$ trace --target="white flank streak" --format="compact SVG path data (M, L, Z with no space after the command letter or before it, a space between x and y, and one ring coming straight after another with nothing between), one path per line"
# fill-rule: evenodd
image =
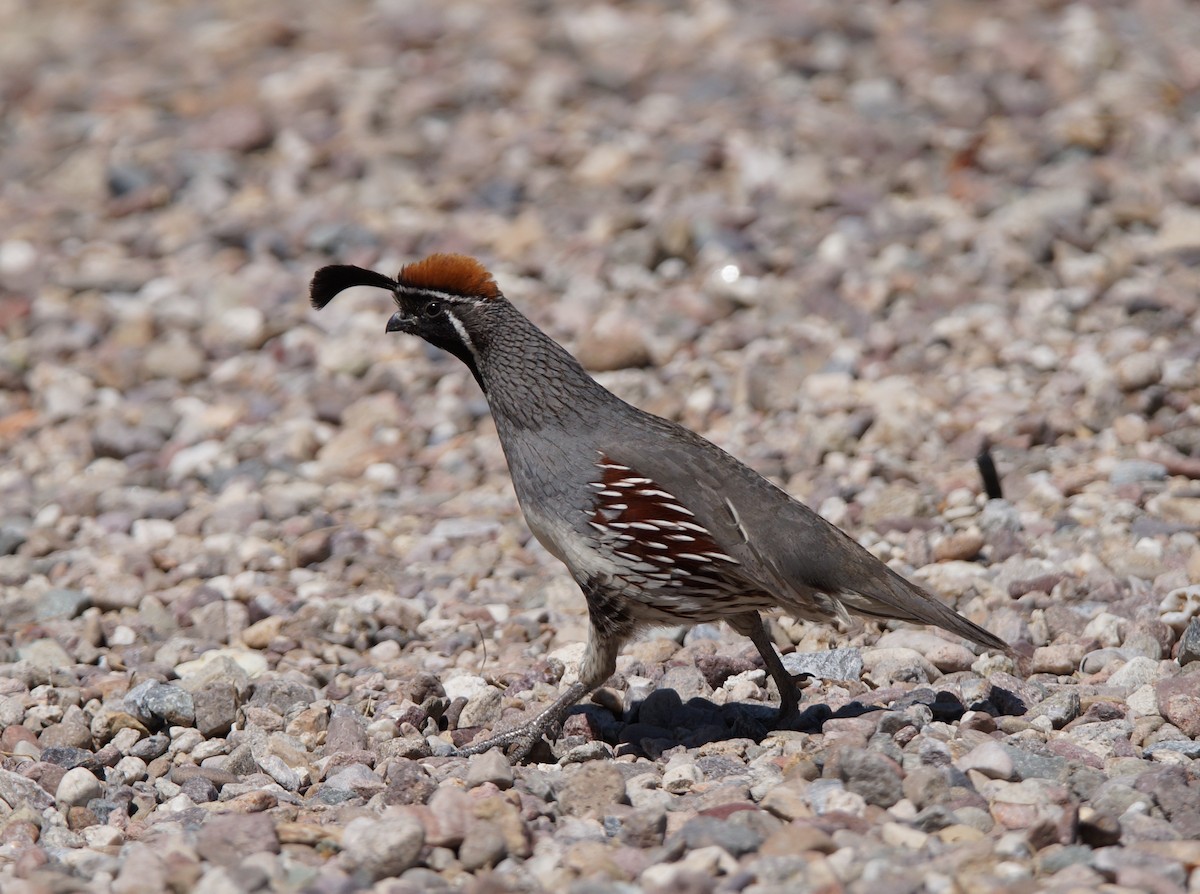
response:
M609 504L603 508L607 511L614 511L619 513L628 509L628 505L623 503L616 503L614 504Z
M712 560L705 555L703 555L688 553L681 553L677 554L677 559L684 559L704 563L710 562Z
M676 504L672 504L662 503L661 505L663 509L680 514L693 515L680 505Z
M745 542L749 543L749 537L742 524L739 514L729 499L725 498L724 502L732 516L736 526L740 534Z
M717 552L707 552L705 555L715 560L722 561L726 561L733 564L737 564L735 559L723 553Z
M638 494L649 497L660 497L670 501L675 501L673 495L661 490L649 488L644 488L636 491Z
M677 542L695 542L696 538L689 535L679 534L666 534L667 539Z
M632 471L629 467L618 464L601 462L596 464L599 468L621 471Z
M656 525L648 522L630 522L628 526L635 529L653 532L657 532L658 529Z
M683 529L697 532L705 535L709 534L703 526L689 522L680 522L679 524Z
M619 491L605 489L600 491L598 495L601 496L613 498L619 498L624 495Z

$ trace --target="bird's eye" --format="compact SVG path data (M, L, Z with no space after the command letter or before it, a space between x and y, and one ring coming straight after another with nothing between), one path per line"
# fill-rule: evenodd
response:
M440 314L442 309L440 301L429 301L424 305L423 312L424 316L429 317L434 317Z

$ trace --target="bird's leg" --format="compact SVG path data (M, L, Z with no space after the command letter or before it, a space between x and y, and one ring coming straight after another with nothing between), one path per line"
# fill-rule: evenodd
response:
M482 753L496 747L505 748L512 746L508 756L515 762L524 761L543 736L556 737L571 708L583 698L603 684L615 671L617 654L625 635L624 631L611 623L611 617L597 621L595 604L588 591L592 622L585 654L580 666L579 679L564 690L551 705L524 724L493 736L481 742L458 749L459 756L468 756Z
M728 619L731 627L737 632L747 636L755 646L763 660L767 670L776 683L781 699L779 722L785 724L796 720L800 715L798 690L794 679L786 670L770 639L766 625L758 611L750 611Z

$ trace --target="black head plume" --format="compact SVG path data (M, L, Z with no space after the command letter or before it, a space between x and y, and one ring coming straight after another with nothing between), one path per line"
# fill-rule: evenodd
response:
M353 286L372 286L391 291L395 290L397 282L391 278L379 273L352 265L331 265L319 269L314 275L310 288L310 300L313 307L317 309L323 308L340 292Z

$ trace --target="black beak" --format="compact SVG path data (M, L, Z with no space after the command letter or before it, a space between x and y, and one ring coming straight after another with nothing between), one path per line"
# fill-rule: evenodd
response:
M388 333L397 332L406 332L408 327L408 318L398 311L389 318L384 331Z

